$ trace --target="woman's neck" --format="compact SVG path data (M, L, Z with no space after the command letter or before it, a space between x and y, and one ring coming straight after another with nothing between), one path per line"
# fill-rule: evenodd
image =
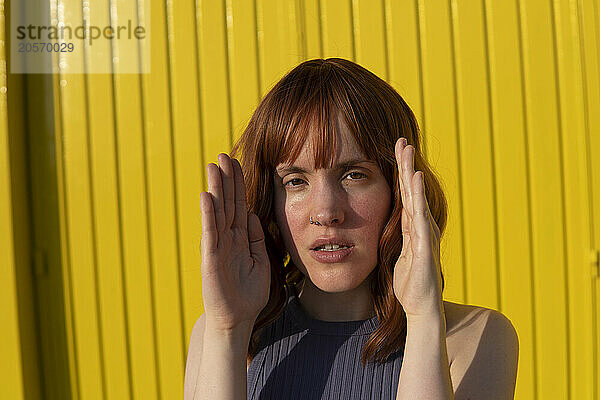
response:
M295 293L306 312L313 318L318 320L331 322L364 320L373 317L375 314L369 287L369 277L356 288L350 291L335 293L324 292L317 287L306 277L295 285Z

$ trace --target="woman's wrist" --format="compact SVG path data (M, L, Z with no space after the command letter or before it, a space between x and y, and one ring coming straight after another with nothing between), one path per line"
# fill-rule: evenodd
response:
M407 330L403 361L398 385L397 400L421 398L453 399L453 390L450 376L446 342L446 324L443 312L432 312L427 314L407 316Z
M422 314L416 315L410 314L406 314L407 326L437 326L441 327L446 328L446 324L445 311L442 303L438 305L430 307L430 311Z

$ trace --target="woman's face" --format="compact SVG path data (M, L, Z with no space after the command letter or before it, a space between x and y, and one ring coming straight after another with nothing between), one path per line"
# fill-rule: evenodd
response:
M284 170L290 165L278 164L275 175L275 205L276 221L292 261L316 287L326 292L343 292L357 288L372 272L378 261L378 247L380 236L389 216L391 203L391 190L380 169L373 161L367 160L354 139L342 122L342 134L336 138L337 147L332 169L314 170L312 149L310 148L311 138L307 140L298 158L292 165L305 171ZM326 263L313 257L314 253L327 254L313 251L315 239L334 236L352 244L351 253L339 261ZM337 165L352 160L352 165L336 169ZM310 224L310 217L321 224Z

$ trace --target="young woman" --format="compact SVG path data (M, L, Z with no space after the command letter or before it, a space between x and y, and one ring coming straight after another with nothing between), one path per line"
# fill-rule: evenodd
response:
M202 292L205 310L193 328L186 367L185 399L513 399L518 357L518 339L511 322L498 311L444 301L439 245L446 223L446 201L438 180L421 152L419 127L410 108L391 86L361 66L345 59L333 58L304 61L279 81L260 103L231 155L219 154L218 163L207 166L208 191L201 194L202 238ZM241 151L241 164L235 157Z

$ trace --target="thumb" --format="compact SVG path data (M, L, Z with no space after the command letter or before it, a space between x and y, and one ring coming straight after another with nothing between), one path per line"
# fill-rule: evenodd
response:
M248 213L248 234L250 253L252 258L258 262L262 264L267 264L268 257L266 249L265 238L263 230L260 221L259 217L253 213Z

